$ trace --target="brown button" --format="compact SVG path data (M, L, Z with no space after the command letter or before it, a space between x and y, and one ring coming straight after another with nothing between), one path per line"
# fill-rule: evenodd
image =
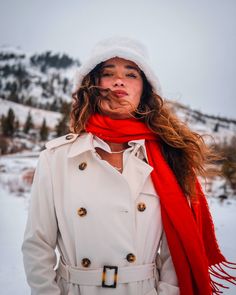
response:
M67 135L66 135L65 139L67 140L71 140L74 136L75 135L69 134Z
M83 258L81 262L82 266L85 267L89 267L91 263L91 261L87 258Z
M134 254L130 253L126 256L127 261L131 263L135 262L136 258Z
M138 211L143 212L146 208L146 204L141 202L142 203L138 203L137 207Z
M85 170L87 166L87 163L85 162L83 162L78 165L80 166L78 166L80 170Z
M87 214L87 210L85 208L81 207L77 210L78 215L82 217L86 215Z

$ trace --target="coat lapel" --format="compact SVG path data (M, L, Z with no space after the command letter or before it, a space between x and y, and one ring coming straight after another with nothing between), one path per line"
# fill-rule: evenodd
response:
M144 186L146 182L148 177L153 169L150 165L145 162L134 155L130 155L127 164L126 164L122 174L128 183L130 188L131 194L133 199L136 199L145 186Z

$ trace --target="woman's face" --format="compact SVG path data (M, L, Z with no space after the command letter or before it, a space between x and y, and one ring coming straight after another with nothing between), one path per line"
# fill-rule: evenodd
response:
M104 88L109 88L112 92L115 97L115 99L108 100L104 99L101 104L101 109L104 114L108 115L113 118L122 119L129 118L134 112L137 108L140 102L141 97L143 90L143 82L140 70L137 65L133 62L122 58L115 57L110 59L103 63L100 74L99 85Z

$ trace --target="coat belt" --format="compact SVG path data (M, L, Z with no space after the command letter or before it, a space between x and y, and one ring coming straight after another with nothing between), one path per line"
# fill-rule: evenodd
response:
M81 285L103 286L108 287L113 286L117 284L127 283L140 281L149 279L153 278L157 279L157 272L155 263L131 266L120 267L114 266L105 266L104 268L92 269L86 269L86 270L70 266L66 264L60 260L57 270L57 274L69 283Z

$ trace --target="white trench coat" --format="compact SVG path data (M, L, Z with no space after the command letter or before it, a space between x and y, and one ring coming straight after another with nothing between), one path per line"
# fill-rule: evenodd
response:
M152 183L150 175L153 168L144 161L141 155L145 156L145 148L144 141L134 141L129 143L131 147L124 153L124 168L122 174L107 162L99 158L95 151L95 146L101 146L107 144L90 134L75 135L71 134L51 141L46 145L47 149L41 152L33 183L28 219L22 248L27 279L33 295L165 295L178 295L179 291L177 279L162 226L159 200ZM102 269L104 265L114 266L118 267L117 284L116 288L105 288L100 285L78 284L70 281L69 277L63 277L59 271L55 270L57 259L55 252L56 247L65 265L84 271L85 275L90 271ZM154 277L126 283L119 283L121 267L131 267L154 263L157 262L158 269L154 273ZM106 268L106 285L108 279L112 285L115 281L114 271ZM160 254L156 253L160 246Z

